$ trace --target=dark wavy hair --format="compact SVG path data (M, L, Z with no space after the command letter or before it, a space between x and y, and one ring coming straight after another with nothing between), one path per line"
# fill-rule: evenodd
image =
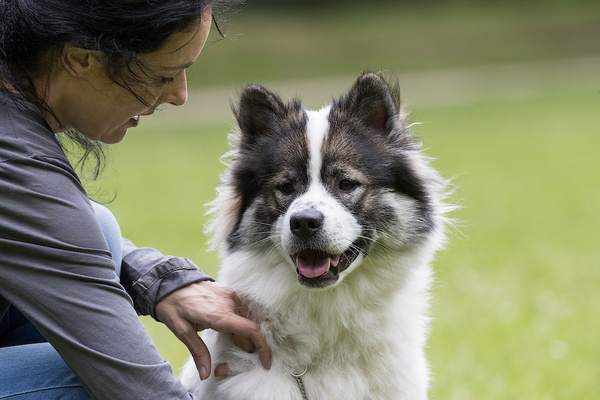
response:
M148 71L138 57L158 50L173 33L195 28L205 10L223 9L239 1L221 0L0 0L0 95L10 97L17 103L25 101L36 105L44 112L56 117L52 110L44 100L38 96L33 83L34 78L49 74L53 66L62 61L64 47L69 46L102 52L105 56L107 76L115 83L129 90L139 101L143 101L137 90L144 87L144 77L132 71ZM65 134L83 149L84 153L80 161L80 165L90 156L96 160L94 175L99 173L105 161L103 146L90 140L76 131L70 131Z

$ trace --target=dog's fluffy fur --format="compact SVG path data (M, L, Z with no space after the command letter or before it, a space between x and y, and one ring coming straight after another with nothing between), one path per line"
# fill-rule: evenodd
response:
M290 373L305 373L301 380L309 400L356 399L427 399L429 372L424 350L428 327L429 292L432 281L430 262L443 242L446 206L443 199L447 184L429 164L409 131L405 116L400 108L398 90L390 85L377 73L364 73L347 94L320 111L306 111L299 101L284 102L275 94L258 85L250 85L242 92L236 112L239 129L234 135L227 170L218 189L218 197L212 204L212 235L222 254L220 281L234 289L248 307L250 317L259 323L272 352L272 368L268 371L261 367L256 354L248 354L234 346L231 336L210 331L203 336L212 354L214 365L226 362L234 375L201 382L192 361L184 369L182 378L187 387L201 399L254 400L298 400L303 398L297 381Z

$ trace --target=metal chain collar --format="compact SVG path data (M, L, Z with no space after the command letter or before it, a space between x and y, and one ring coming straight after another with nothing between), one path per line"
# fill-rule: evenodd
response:
M304 371L300 374L296 374L290 371L290 375L297 381L303 400L308 400L302 378L306 373L308 369L308 367L306 367Z

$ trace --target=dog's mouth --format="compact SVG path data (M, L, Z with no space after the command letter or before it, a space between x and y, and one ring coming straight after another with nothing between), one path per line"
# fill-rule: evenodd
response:
M349 249L340 254L330 254L320 250L310 249L304 249L291 256L297 270L299 283L305 286L315 288L322 288L334 284L339 278L339 274L348 268L356 258L359 252Z

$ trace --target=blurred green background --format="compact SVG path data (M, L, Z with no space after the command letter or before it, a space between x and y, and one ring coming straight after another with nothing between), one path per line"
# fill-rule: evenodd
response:
M166 253L190 257L204 270L215 276L218 262L215 254L207 252L203 230L205 204L212 199L222 166L218 158L227 150L226 137L234 123L229 108L230 98L248 82L262 83L286 96L304 97L309 108L319 108L344 91L364 69L381 70L400 82L403 98L414 122L423 122L414 128L438 169L458 187L452 200L463 207L452 215L460 221L450 233L449 244L436 260L437 279L432 309L433 321L428 353L433 375L431 399L600 399L600 156L600 4L596 1L468 1L252 1L235 11L219 16L220 25L229 33L224 40L214 30L204 51L189 74L191 92L187 106L168 108L130 132L124 142L111 148L110 161L102 179L90 186L91 194L100 199L118 195L109 206L118 217L124 234L140 246L153 246ZM165 328L147 318L143 318L164 357L178 370L185 360L187 351Z

